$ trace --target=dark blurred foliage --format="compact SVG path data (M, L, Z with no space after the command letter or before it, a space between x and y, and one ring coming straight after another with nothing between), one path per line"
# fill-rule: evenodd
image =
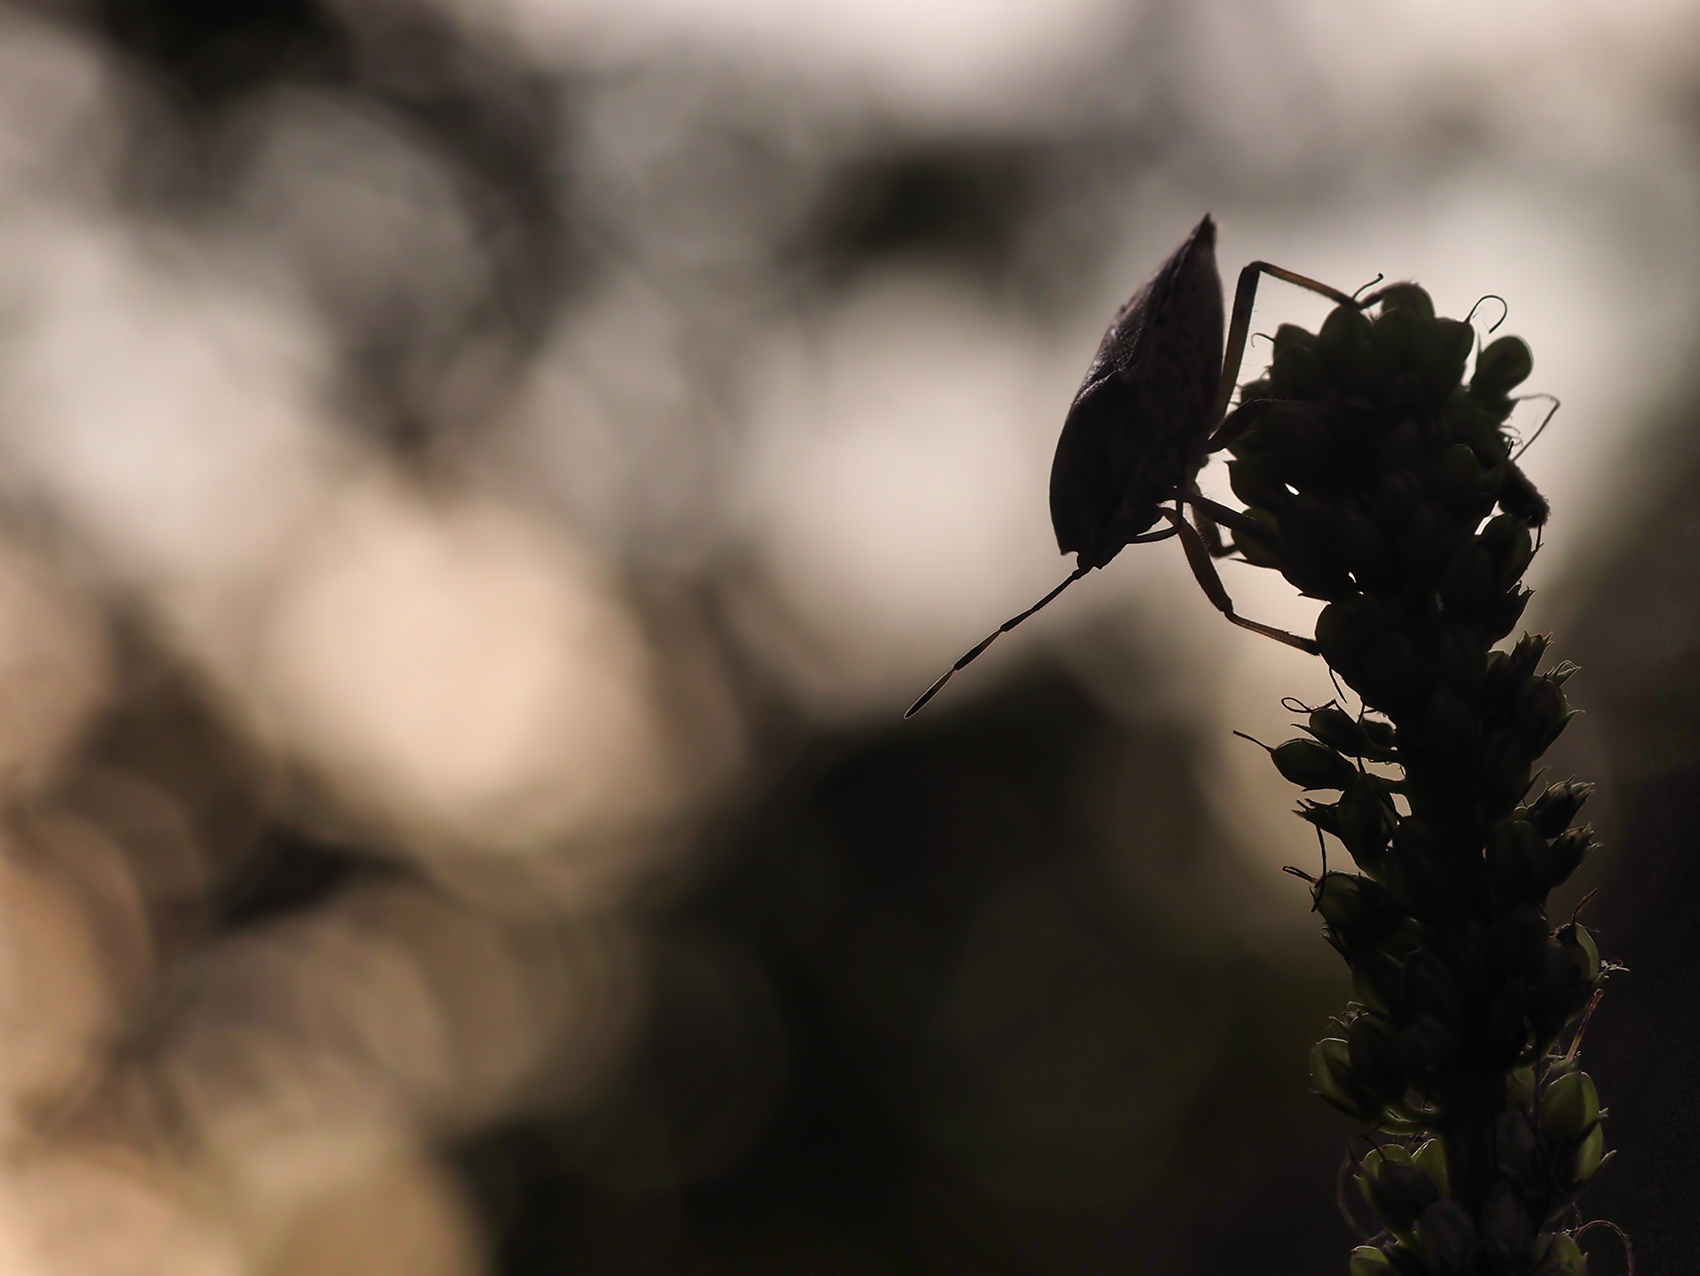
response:
M807 281L830 294L861 271L894 265L932 264L950 267L993 297L1046 312L1077 299L1102 257L1114 219L1111 203L1130 172L1137 171L1150 148L1128 135L1031 138L988 136L944 140L897 136L847 155L823 181L820 195L786 255Z
M210 110L284 77L338 79L347 76L352 54L342 26L314 0L264 0L237 6L220 4L213 0L97 0L90 17L122 51L155 68L191 102Z
M1012 254L1041 179L1039 147L993 148L963 144L868 158L838 173L828 190L820 218L819 243L809 245L808 257L825 261L829 270L842 270L874 260L911 254L959 258L982 269L1002 267Z
M1637 792L1650 777L1700 762L1700 541L1700 500L1696 494L1700 463L1691 439L1691 411L1678 415L1657 446L1661 457L1657 471L1648 473L1624 509L1625 528L1621 547L1594 565L1580 581L1586 600L1565 639L1590 684L1589 708L1612 763L1618 798L1631 809Z
M1640 1271L1686 1271L1693 1258L1692 1220L1700 1209L1700 1023L1700 1002L1693 994L1700 971L1700 661L1700 514L1692 447L1683 435L1669 440L1671 466L1645 504L1630 515L1633 533L1588 576L1588 599L1574 623L1569 645L1583 667L1588 709L1613 767L1621 840L1596 901L1584 915L1595 921L1601 951L1629 968L1612 977L1584 1047L1610 1115L1607 1144L1620 1150L1584 1203L1589 1216L1614 1220L1631 1235ZM1616 1241L1597 1230L1588 1237L1592 1268L1608 1276L1624 1270Z
M1693 994L1700 976L1700 833L1700 768L1688 764L1646 784L1612 879L1594 909L1602 949L1629 968L1613 977L1585 1041L1585 1053L1600 1084L1601 1102L1609 1111L1609 1144L1621 1150L1584 1203L1589 1216L1613 1220L1631 1236L1641 1271L1682 1271L1693 1259L1693 1219L1700 1210L1700 1184L1694 1150L1700 1142L1700 1009ZM1624 1270L1613 1239L1596 1231L1590 1237L1591 1271L1607 1276Z
M496 1225L502 1272L1234 1272L1248 1247L1284 1254L1282 1271L1317 1271L1348 1242L1332 1198L1343 1127L1306 1093L1304 1051L1340 994L1339 978L1272 958L1233 932L1221 879L1240 871L1207 818L1186 728L1172 722L1121 723L1061 674L1046 670L972 707L919 723L823 739L806 749L697 896L659 922L650 1031L605 1114L588 1127L528 1123L477 1138L461 1159ZM1190 933L1159 891L1133 885L1119 862L1142 854L1203 892Z
M199 686L139 633L121 624L117 647L125 693L103 713L82 749L83 766L66 796L70 807L126 844L145 847L170 924L159 927L158 936L182 946L198 946L212 936L309 909L359 881L395 876L403 871L393 860L316 835L294 823L277 819L271 810L280 781L229 729ZM202 847L215 853L207 862L197 863Z
M451 348L495 341L510 375L535 350L564 298L584 284L590 260L575 211L569 167L559 162L564 147L562 102L571 100L570 86L529 66L511 48L471 40L427 8L380 5L333 6L313 0L270 0L232 6L204 0L97 0L83 18L169 104L170 116L142 108L131 117L126 193L136 211L193 216L200 206L226 197L254 154L250 107L265 94L298 87L329 95L376 119L443 163L474 226L490 275L488 286L448 336ZM377 431L402 450L416 449L444 424L440 380L430 372L446 352L418 347L445 340L433 329L443 315L414 313L405 294L376 314L351 314L333 304L329 318L340 325L353 398Z

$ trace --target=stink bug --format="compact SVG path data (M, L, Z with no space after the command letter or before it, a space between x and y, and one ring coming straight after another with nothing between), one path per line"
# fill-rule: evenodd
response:
M1076 570L1034 606L1011 618L957 661L905 713L911 717L999 636L1039 611L1090 570L1107 565L1125 546L1179 537L1192 570L1210 601L1233 623L1315 655L1314 641L1237 615L1210 558L1224 554L1215 523L1255 533L1262 529L1254 519L1202 497L1195 478L1210 454L1228 446L1262 414L1285 403L1261 398L1227 411L1246 344L1258 281L1265 273L1358 309L1375 303L1378 293L1360 300L1310 278L1258 260L1246 266L1239 276L1224 352L1222 290L1215 259L1215 224L1207 214L1179 247L1115 315L1065 419L1050 478L1051 514L1060 552L1076 554ZM1197 527L1185 518L1184 506L1192 507Z

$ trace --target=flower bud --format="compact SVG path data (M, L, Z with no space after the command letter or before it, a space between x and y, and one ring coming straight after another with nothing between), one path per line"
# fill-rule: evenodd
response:
M1378 949L1370 949L1354 956L1351 962L1354 996L1363 1005L1392 1021L1404 1020L1409 1015L1409 1003L1405 994L1405 971L1399 962L1390 955Z
M1386 434L1378 451L1378 468L1384 473L1417 470L1426 459L1429 449L1420 427L1415 420L1407 417Z
M1494 606L1497 595L1492 562L1487 552L1473 541L1462 545L1448 561L1439 583L1439 591L1448 614L1471 618L1483 615ZM1478 648L1480 643L1471 643Z
M1494 643L1505 637L1518 623L1532 594L1532 590L1518 589L1497 597L1481 615L1479 623L1480 632L1487 642Z
M1558 943L1564 948L1574 967L1584 982L1590 985L1597 979L1600 971L1600 958L1596 942L1585 926L1573 922L1561 928L1556 937Z
M1535 1070L1533 1064L1526 1064L1514 1069L1507 1075L1507 1098L1515 1106L1526 1107L1533 1103L1535 1092Z
M1477 1241L1475 1224L1463 1206L1451 1197L1437 1201L1426 1209L1417 1225L1418 1245L1429 1262L1431 1270L1441 1273L1461 1275L1472 1270L1472 1258Z
M1575 1156L1572 1184L1579 1187L1591 1181L1603 1162L1605 1155L1603 1127L1596 1125L1583 1141Z
M1590 1076L1581 1072L1571 1072L1557 1078L1546 1087L1541 1096L1540 1117L1542 1124L1565 1140L1579 1140L1593 1130L1601 1117L1596 1088Z
M1582 1009L1591 993L1592 980L1585 975L1575 947L1554 939L1546 945L1543 954L1537 1001L1538 1035L1544 1042L1555 1037L1572 1016Z
M1526 1260L1534 1238L1534 1227L1527 1208L1511 1185L1501 1182L1489 1196L1481 1211L1482 1237L1503 1263L1513 1264L1518 1260Z
M1307 725L1312 735L1324 745L1348 757L1363 757L1369 750L1368 740L1355 718L1336 706L1330 705L1311 711Z
M1405 994L1414 1013L1429 1015L1444 1023L1454 1023L1458 1018L1461 996L1455 976L1444 959L1424 949L1413 955L1405 967Z
M1507 685L1516 686L1534 672L1550 643L1550 638L1543 634L1525 634L1506 656L1505 669Z
M1412 514L1399 536L1399 544L1416 570L1426 572L1438 566L1452 548L1456 538L1456 532L1442 511L1433 503L1425 501Z
M1267 461L1278 480L1301 489L1313 488L1319 485L1335 486L1334 471L1338 454L1330 425L1315 412L1306 410L1296 411L1278 407L1269 411L1256 426L1256 455Z
M1501 588L1508 588L1521 578L1533 558L1533 543L1527 525L1520 520L1512 519L1513 532L1508 544L1501 550L1490 554L1494 562L1497 582Z
M1272 395L1283 399L1314 400L1323 397L1326 387L1326 379L1317 348L1317 337L1305 330L1289 323L1278 326L1274 339L1274 356L1270 367L1269 382Z
M1548 1188L1550 1156L1541 1142L1531 1115L1532 1097L1520 1106L1503 1110L1495 1121L1493 1134L1498 1163L1502 1174L1528 1198L1538 1199Z
M1318 617L1315 629L1316 640L1326 662L1350 682L1358 676L1370 645L1378 635L1381 627L1377 621L1360 607L1351 603L1335 602L1324 608Z
M1343 506L1334 530L1334 547L1339 557L1354 571L1362 571L1373 566L1381 556L1385 546L1384 537L1377 523L1354 501Z
M1526 790L1530 782L1531 762L1530 756L1515 733L1506 728L1489 733L1483 745L1478 772L1480 786L1490 802L1497 807L1502 802L1507 808Z
M1306 548L1288 540L1282 547L1277 565L1283 577L1303 596L1330 601L1349 596L1354 590L1354 584L1334 555L1331 547L1319 550Z
M1394 1276L1395 1269L1381 1249L1370 1245L1361 1245L1352 1251L1348 1276Z
M1359 725L1369 742L1371 749L1382 756L1380 760L1393 760L1398 742L1397 731L1391 723L1366 717L1359 720Z
M1380 1114L1382 1106L1357 1079L1350 1069L1348 1042L1331 1037L1318 1042L1313 1046L1310 1057L1310 1072L1312 1087L1318 1095L1337 1109L1358 1120L1371 1120Z
M1394 1230L1407 1230L1440 1195L1429 1176L1412 1163L1408 1151L1397 1144L1385 1144L1367 1153L1360 1165L1358 1179L1360 1190L1376 1214Z
M1278 513L1291 498L1267 461L1259 457L1245 457L1228 462L1230 485L1235 495L1248 507Z
M1403 1075L1420 1088L1439 1071L1451 1063L1457 1055L1458 1039L1434 1016L1424 1015L1416 1019L1399 1033L1396 1042L1397 1058Z
M1546 678L1533 678L1525 685L1518 699L1517 722L1519 732L1526 746L1534 756L1539 756L1556 738L1568 721L1568 706L1561 688Z
M1486 849L1486 864L1489 878L1502 900L1517 902L1535 902L1543 899L1550 887L1546 867L1548 849L1545 840L1533 824L1526 820L1512 820L1500 823L1490 832Z
M1512 549L1519 537L1527 535L1527 526L1512 515L1502 513L1489 520L1481 529L1477 537L1477 542L1498 568L1500 562Z
M1549 890L1564 883L1572 874L1595 845L1593 827L1589 825L1566 830L1557 837L1546 850L1544 870Z
M1507 970L1539 979L1544 967L1546 949L1549 937L1545 918L1539 909L1530 903L1511 910L1501 919L1497 928L1497 941L1500 959Z
M1424 288L1414 283L1403 282L1389 285L1381 290L1381 315L1375 326L1378 332L1389 325L1412 319L1426 324L1435 320L1435 312L1431 298Z
M1308 791L1323 789L1344 789L1355 780L1359 772L1347 759L1330 747L1309 738L1295 738L1275 747L1271 752L1272 759L1282 777Z
M1436 319L1427 325L1427 331L1419 335L1414 362L1424 378L1433 397L1443 400L1451 389L1459 384L1474 341L1474 329L1468 324L1454 319Z
M1396 1044L1391 1028L1380 1016L1366 1012L1354 1017L1347 1030L1349 1060L1353 1074L1369 1091L1383 1101L1395 1100L1406 1091L1408 1071L1402 1066L1403 1052Z
M1333 379L1354 389L1375 383L1381 370L1379 355L1372 338L1370 321L1357 307L1341 305L1335 308L1325 319L1318 333L1318 352L1325 367Z
M1479 355L1469 388L1471 397L1490 401L1503 399L1532 372L1532 355L1526 343L1514 336L1505 336L1491 343Z
M1301 799L1297 814L1323 832L1339 837L1338 803L1326 803L1316 802L1309 799Z
M1409 469L1395 469L1384 472L1378 482L1375 491L1375 511L1387 528L1396 529L1403 526L1425 498L1422 486L1415 472Z
M1282 531L1292 543L1305 547L1330 547L1342 509L1335 501L1325 499L1313 493L1302 491L1295 496L1290 497L1280 515Z
M1448 685L1461 693L1468 694L1479 688L1485 675L1485 652L1476 636L1461 624L1450 624L1442 632L1435 645L1433 662L1438 673Z
M1458 694L1443 683L1437 686L1430 696L1425 717L1425 724L1429 747L1448 762L1454 770L1466 770L1472 766L1481 742L1480 728L1476 717Z
M1383 783L1374 776L1358 774L1345 790L1337 810L1338 834L1356 863L1366 871L1375 871L1381 863L1397 816Z
M1396 710L1422 701L1427 690L1428 674L1413 645L1403 633L1388 632L1380 635L1370 647L1364 659L1362 676L1365 699L1378 706Z
M1411 1161L1427 1174L1442 1197L1450 1194L1448 1170L1445 1157L1445 1145L1439 1136L1428 1139L1411 1152Z
M1268 510L1254 507L1246 512L1259 529L1255 531L1245 527L1234 529L1234 547L1251 565L1279 570L1283 561L1285 547L1280 534L1276 515Z
M1485 485L1484 473L1473 452L1466 444L1458 443L1446 447L1429 459L1423 470L1425 487L1437 499L1447 504L1455 505L1477 496Z
M1387 893L1380 885L1368 878L1336 872L1323 873L1313 889L1313 906L1332 930L1356 942L1373 943L1376 937L1397 923L1398 913Z
M1389 892L1400 907L1415 915L1426 915L1447 897L1447 880L1441 844L1431 828L1418 817L1407 817L1399 822L1393 834L1393 850L1382 870Z
M1555 838L1567 829L1582 806L1594 791L1594 784L1571 781L1552 785L1531 805L1528 818L1546 838Z
M1579 1247L1568 1233L1558 1233L1553 1237L1545 1259L1539 1269L1540 1276L1587 1276L1587 1262Z

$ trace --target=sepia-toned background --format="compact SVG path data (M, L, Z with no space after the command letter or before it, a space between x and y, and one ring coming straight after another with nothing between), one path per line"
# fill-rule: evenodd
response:
M1335 1180L1352 1131L1306 1091L1305 1053L1349 991L1287 864L1316 865L1288 788L1233 730L1280 739L1283 696L1330 697L1321 664L1219 622L1171 544L1131 550L996 648L911 724L900 711L958 652L1061 579L1044 493L1060 420L1109 314L1209 209L1226 275L1255 256L1352 289L1378 276L1419 279L1458 317L1483 297L1536 352L1531 388L1564 403L1524 466L1554 503L1527 620L1584 667L1556 770L1601 782L1590 813L1609 845L1553 905L1565 915L1589 888L1605 951L1628 962L1588 1039L1620 1155L1589 1200L1632 1232L1649 1271L1682 1269L1700 1196L1700 1009L1695 1004L1700 792L1700 13L1674 0L1376 0L251 0L39 0L0 6L0 1276L530 1276L547 1273L1307 1273L1343 1270ZM1245 614L1303 629L1315 612L1278 580L1230 563L1225 580ZM1253 327L1320 320L1319 299L1271 285Z

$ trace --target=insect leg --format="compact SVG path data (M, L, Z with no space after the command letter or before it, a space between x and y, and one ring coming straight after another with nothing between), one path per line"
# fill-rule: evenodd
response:
M1258 398L1243 402L1230 411L1203 446L1206 455L1229 447L1265 414L1272 410L1320 415L1334 410L1335 405L1311 401L1269 398Z
M1191 512L1193 526L1200 536L1213 558L1225 558L1234 552L1234 548L1224 542L1217 524L1203 508L1194 505Z
M1361 301L1326 284L1266 262L1254 261L1242 270L1237 284L1216 400L1209 420L1212 426L1223 421L1237 380L1249 333L1249 327L1260 275L1266 274L1323 295L1340 304L1361 308L1369 303L1368 299Z
M1320 654L1315 641L1240 616L1234 611L1233 604L1212 562L1209 551L1201 537L1181 515L1166 509L1162 513L1176 526L1193 573L1209 599L1232 623L1310 654Z
M1176 492L1176 508L1180 508L1182 500L1192 504L1191 515L1193 525L1213 558L1224 558L1235 552L1236 547L1225 543L1215 520L1209 510L1223 508L1203 497L1195 480L1187 493ZM1171 524L1169 531L1176 531Z
M1195 491L1178 493L1179 500L1191 506L1195 514L1215 523L1221 523L1233 529L1267 536L1270 529L1250 516L1214 501Z
M974 661L1001 635L1008 632L1050 603L1073 583L1083 577L1090 568L1080 567L1035 604L1007 621L963 655L920 696L904 714L905 719L913 717L946 685L953 675Z

